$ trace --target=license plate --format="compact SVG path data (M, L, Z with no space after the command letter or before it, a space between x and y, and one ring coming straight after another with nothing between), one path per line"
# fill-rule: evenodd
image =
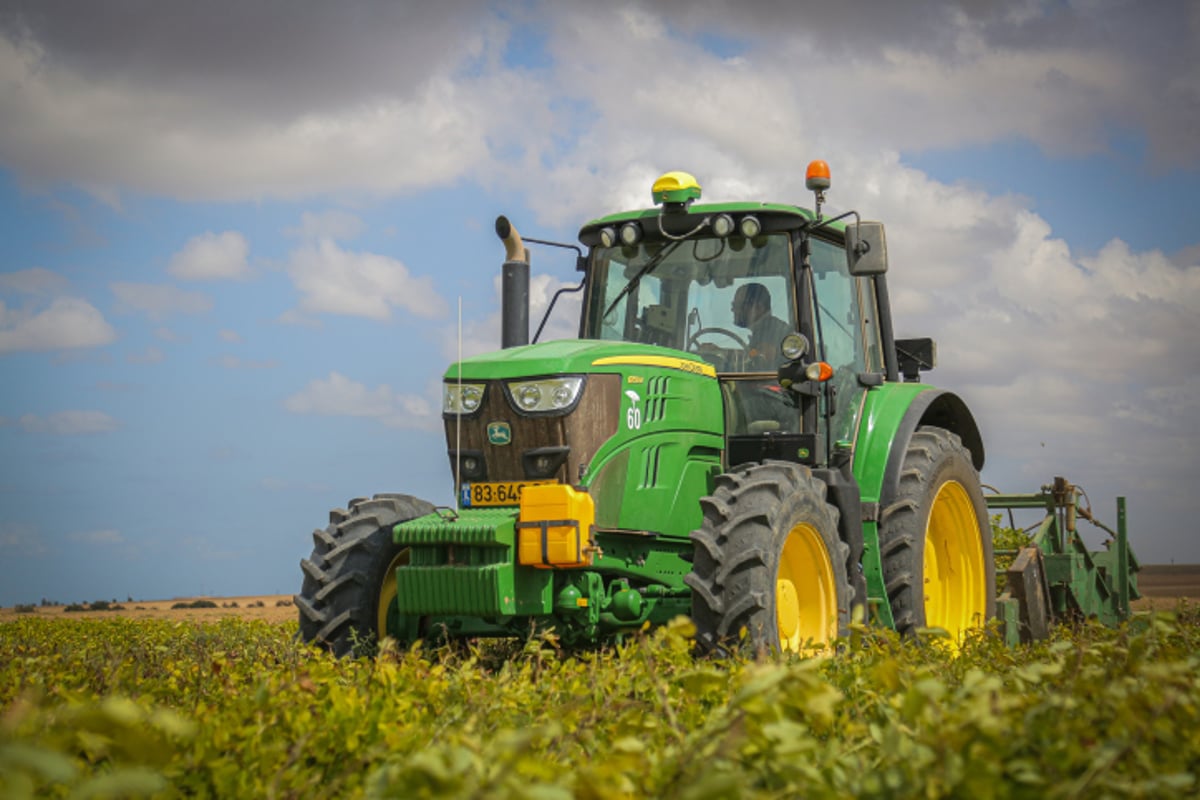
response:
M554 481L540 480L536 481L502 482L480 482L463 484L461 488L461 506L466 507L505 506L514 506L519 504L521 491L525 486L549 483Z

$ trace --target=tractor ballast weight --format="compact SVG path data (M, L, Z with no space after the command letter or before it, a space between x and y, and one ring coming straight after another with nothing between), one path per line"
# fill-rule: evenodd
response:
M960 396L918 382L937 357L931 340L894 340L887 286L887 252L882 224L820 214L830 177L825 162L813 162L807 183L817 196L816 213L792 205L741 202L700 205L700 185L687 173L666 173L651 189L655 206L589 221L580 231L583 299L578 339L528 344L529 257L515 226L501 216L495 228L507 251L502 270L502 350L454 363L443 376L443 418L456 504L444 509L402 494L360 498L331 513L329 527L317 531L298 602L302 636L344 654L365 638L520 636L551 628L567 644L591 644L684 614L695 620L698 644L711 651L745 644L759 651L797 651L841 636L860 609L866 621L908 633L940 627L956 645L997 613L990 519L979 476L985 449L975 420ZM1013 640L1069 608L1114 621L1127 615L1136 564L1125 542L1122 514L1120 545L1110 556L1089 554L1050 532L1035 540L1039 554L1023 554L1021 586L998 603Z

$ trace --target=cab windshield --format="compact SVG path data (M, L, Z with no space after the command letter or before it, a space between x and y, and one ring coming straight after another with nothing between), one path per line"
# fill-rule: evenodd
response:
M779 343L786 334L797 329L789 240L786 233L754 237L705 238L643 243L630 247L596 248L593 252L591 304L587 316L586 337L653 344L698 353L722 372L773 371L780 363Z

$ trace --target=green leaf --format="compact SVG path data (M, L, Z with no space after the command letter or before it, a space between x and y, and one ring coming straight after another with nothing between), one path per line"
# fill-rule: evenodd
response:
M32 774L43 780L54 783L67 783L73 779L77 770L71 759L59 753L30 745L15 742L0 744L0 765L5 773L23 772Z
M90 778L79 785L70 795L71 800L89 800L93 798L116 798L147 797L165 791L169 785L163 776L150 770L141 768L124 768Z

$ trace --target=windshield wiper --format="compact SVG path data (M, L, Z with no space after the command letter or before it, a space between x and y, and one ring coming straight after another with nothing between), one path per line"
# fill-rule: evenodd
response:
M641 279L662 263L669 254L678 247L681 242L677 241L667 245L648 261L623 288L607 308L602 316L601 320L607 319L617 305L637 287Z

